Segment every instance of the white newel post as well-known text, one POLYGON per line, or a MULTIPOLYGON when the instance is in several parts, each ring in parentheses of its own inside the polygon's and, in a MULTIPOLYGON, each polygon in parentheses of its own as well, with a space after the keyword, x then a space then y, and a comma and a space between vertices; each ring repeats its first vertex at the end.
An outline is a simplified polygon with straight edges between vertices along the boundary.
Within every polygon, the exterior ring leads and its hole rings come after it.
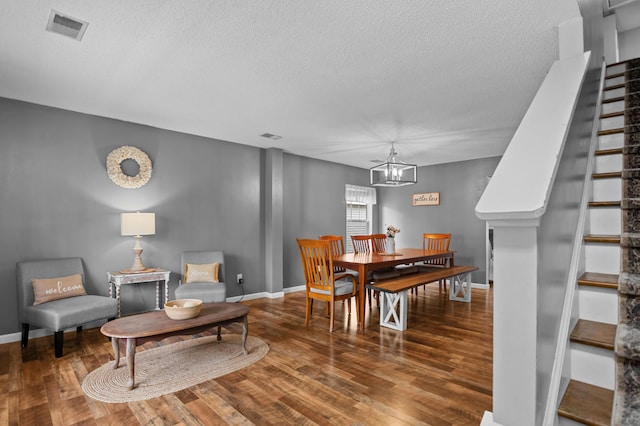
POLYGON ((535 424, 536 403, 537 275, 538 262, 537 247, 537 220, 530 221, 500 222, 490 223, 494 230, 494 304, 493 419, 497 424, 526 426, 535 424))
POLYGON ((543 394, 537 396, 537 353, 538 294, 539 248, 538 236, 540 219, 545 214, 568 132, 590 62, 591 52, 567 57, 569 52, 575 53, 581 37, 572 33, 583 29, 578 23, 571 22, 560 31, 563 42, 563 59, 554 62, 534 98, 492 176, 476 207, 476 216, 493 228, 494 246, 494 297, 493 412, 485 415, 482 425, 528 426, 536 424, 536 412, 544 414, 546 399, 543 394))

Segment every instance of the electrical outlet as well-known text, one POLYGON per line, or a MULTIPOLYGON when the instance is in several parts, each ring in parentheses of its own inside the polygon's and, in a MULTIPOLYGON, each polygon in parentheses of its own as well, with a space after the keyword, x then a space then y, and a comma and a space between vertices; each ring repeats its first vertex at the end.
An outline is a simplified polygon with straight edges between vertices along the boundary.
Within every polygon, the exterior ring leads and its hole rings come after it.
POLYGON ((238 285, 242 285, 244 283, 243 274, 239 273, 241 274, 237 274, 237 283, 238 285))

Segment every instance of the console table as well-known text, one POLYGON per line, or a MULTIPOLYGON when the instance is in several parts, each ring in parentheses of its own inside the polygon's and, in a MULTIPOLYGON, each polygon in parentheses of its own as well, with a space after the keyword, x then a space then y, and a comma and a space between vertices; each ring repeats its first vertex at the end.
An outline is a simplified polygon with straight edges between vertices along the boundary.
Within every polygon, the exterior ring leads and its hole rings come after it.
POLYGON ((115 287, 115 297, 117 301, 117 316, 120 317, 120 286, 127 284, 135 284, 151 282, 156 282, 156 304, 155 309, 160 310, 160 283, 163 282, 164 286, 164 302, 168 301, 168 286, 170 271, 165 269, 155 268, 147 271, 136 273, 112 272, 108 272, 109 297, 113 297, 113 287, 115 287))

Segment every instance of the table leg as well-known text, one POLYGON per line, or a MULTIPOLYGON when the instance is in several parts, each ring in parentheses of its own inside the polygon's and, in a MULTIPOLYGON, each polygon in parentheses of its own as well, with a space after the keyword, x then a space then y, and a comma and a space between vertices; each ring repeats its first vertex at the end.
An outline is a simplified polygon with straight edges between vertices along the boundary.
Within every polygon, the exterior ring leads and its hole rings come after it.
POLYGON ((119 367, 120 355, 119 340, 121 339, 114 337, 111 338, 112 345, 114 352, 115 361, 114 362, 114 369, 116 369, 119 367))
POLYGON ((159 310, 160 308, 160 280, 157 280, 156 283, 156 303, 155 310, 159 310))
POLYGON ((242 343, 243 353, 247 356, 248 352, 246 348, 246 340, 248 333, 248 315, 245 315, 243 319, 243 324, 242 343))
POLYGON ((408 291, 405 290, 398 293, 394 293, 380 292, 380 298, 381 302, 380 309, 380 326, 382 326, 401 331, 405 331, 407 327, 407 297, 408 291))
POLYGON ((168 279, 165 279, 164 282, 164 303, 168 302, 169 287, 168 283, 168 279))
POLYGON ((365 287, 367 275, 368 271, 366 270, 365 265, 359 265, 358 272, 359 275, 357 300, 358 306, 358 328, 364 332, 365 310, 366 294, 365 287))
POLYGON ((120 317, 121 313, 120 306, 120 285, 118 284, 114 284, 116 292, 117 310, 117 317, 120 317))
POLYGON ((454 301, 471 302, 471 276, 470 272, 464 274, 458 275, 451 278, 450 285, 450 294, 449 299, 454 301))
POLYGON ((129 372, 129 376, 128 385, 129 391, 135 387, 135 365, 136 343, 136 338, 127 338, 126 349, 126 356, 129 372))

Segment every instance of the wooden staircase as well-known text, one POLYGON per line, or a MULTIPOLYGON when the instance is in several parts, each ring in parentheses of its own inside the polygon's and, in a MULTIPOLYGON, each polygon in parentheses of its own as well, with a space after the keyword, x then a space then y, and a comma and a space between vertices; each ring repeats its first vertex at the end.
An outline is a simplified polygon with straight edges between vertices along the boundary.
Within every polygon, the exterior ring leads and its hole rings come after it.
POLYGON ((640 93, 633 82, 640 78, 640 59, 608 66, 600 119, 599 146, 595 154, 595 171, 592 176, 593 182, 592 200, 589 204, 589 224, 584 237, 585 272, 578 280, 578 295, 579 317, 571 333, 571 378, 558 409, 559 424, 616 425, 640 425, 640 382, 636 383, 629 376, 640 377, 635 361, 628 359, 640 351, 640 341, 630 340, 629 336, 634 334, 634 325, 640 328, 640 297, 635 305, 635 294, 629 297, 629 287, 640 296, 640 155, 640 133, 636 136, 640 113, 640 93), (624 312, 618 314, 619 305, 624 312))

